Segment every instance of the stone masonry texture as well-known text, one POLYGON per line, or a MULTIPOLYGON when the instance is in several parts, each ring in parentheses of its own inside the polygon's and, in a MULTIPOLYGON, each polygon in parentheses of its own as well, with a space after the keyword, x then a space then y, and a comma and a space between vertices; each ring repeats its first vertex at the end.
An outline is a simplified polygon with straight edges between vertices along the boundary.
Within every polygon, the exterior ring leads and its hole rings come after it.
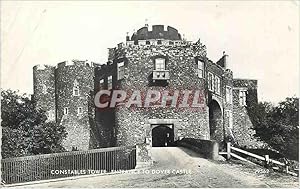
MULTIPOLYGON (((33 74, 34 80, 34 98, 38 107, 48 111, 55 111, 55 121, 65 126, 68 134, 63 144, 67 150, 84 150, 94 148, 117 146, 126 146, 147 143, 151 145, 152 129, 159 125, 172 125, 175 141, 184 138, 209 139, 214 140, 223 145, 229 136, 234 138, 238 144, 248 146, 254 143, 252 124, 245 107, 239 104, 239 89, 252 90, 246 95, 253 95, 257 98, 257 81, 234 79, 233 74, 228 66, 225 53, 216 64, 207 57, 206 47, 199 40, 194 43, 182 39, 176 28, 159 25, 154 25, 151 32, 146 25, 131 36, 126 36, 126 44, 122 43, 113 48, 109 48, 108 63, 101 65, 77 60, 59 63, 56 67, 50 66, 35 66, 33 74), (135 90, 146 92, 150 90, 166 91, 201 90, 203 107, 191 108, 165 107, 148 108, 134 107, 129 108, 122 106, 100 110, 93 104, 94 96, 99 90, 108 89, 108 79, 111 75, 113 89, 118 89, 126 91, 130 94, 135 90), (169 74, 169 79, 153 82, 153 75, 156 57, 165 59, 166 69, 169 74), (218 93, 213 89, 209 89, 209 80, 210 74, 220 79, 220 92, 218 93), (124 77, 119 80, 117 64, 124 61, 124 77), (203 78, 198 76, 198 61, 204 62, 203 78), (232 89, 232 102, 225 100, 228 86, 232 89), (77 81, 79 88, 79 95, 74 97, 73 88, 77 81), (42 90, 45 84, 47 88, 47 94, 42 90), (82 113, 77 113, 80 106, 82 113), (63 113, 68 107, 68 114, 63 113)), ((214 86, 218 85, 215 81, 214 86)))

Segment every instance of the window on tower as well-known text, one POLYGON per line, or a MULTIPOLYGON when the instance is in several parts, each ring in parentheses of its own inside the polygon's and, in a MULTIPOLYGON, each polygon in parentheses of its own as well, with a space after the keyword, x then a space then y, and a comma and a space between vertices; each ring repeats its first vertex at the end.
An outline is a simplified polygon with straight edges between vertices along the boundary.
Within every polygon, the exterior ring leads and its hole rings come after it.
POLYGON ((47 112, 47 117, 49 121, 55 121, 55 114, 54 110, 51 110, 47 112))
POLYGON ((47 87, 44 83, 42 86, 42 93, 45 94, 47 93, 47 87))
POLYGON ((118 80, 125 78, 124 77, 125 71, 124 62, 119 62, 117 65, 118 80))
POLYGON ((163 81, 169 80, 170 76, 169 75, 169 70, 166 70, 166 59, 162 57, 158 58, 155 58, 154 61, 153 79, 154 81, 161 80, 165 80, 163 81))
POLYGON ((108 85, 108 89, 112 89, 112 76, 108 76, 108 83, 107 81, 108 85))
POLYGON ((217 76, 215 76, 215 93, 220 95, 221 87, 221 82, 219 77, 217 76))
POLYGON ((155 70, 161 70, 159 71, 165 70, 166 66, 165 65, 165 59, 163 58, 159 58, 155 59, 155 70))
POLYGON ((102 89, 104 85, 104 79, 100 79, 99 84, 99 88, 102 89))
POLYGON ((83 111, 82 107, 78 107, 77 114, 80 115, 84 112, 83 111))
POLYGON ((79 88, 79 84, 77 80, 75 80, 73 86, 73 96, 79 96, 80 95, 79 88))
POLYGON ((232 88, 230 86, 226 86, 226 102, 230 104, 232 104, 232 88))
POLYGON ((239 104, 242 106, 246 106, 246 102, 247 90, 243 89, 244 90, 239 90, 239 104))
POLYGON ((197 65, 198 69, 197 67, 197 73, 199 78, 204 78, 204 62, 198 60, 197 65))
POLYGON ((66 107, 64 109, 64 115, 68 115, 69 111, 69 109, 70 108, 66 107))

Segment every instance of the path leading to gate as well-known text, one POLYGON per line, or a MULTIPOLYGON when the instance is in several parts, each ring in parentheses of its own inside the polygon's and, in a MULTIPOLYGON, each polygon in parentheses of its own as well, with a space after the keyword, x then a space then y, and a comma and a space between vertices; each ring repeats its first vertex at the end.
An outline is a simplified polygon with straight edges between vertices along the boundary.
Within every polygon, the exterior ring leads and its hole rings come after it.
POLYGON ((259 174, 258 170, 262 170, 259 172, 264 172, 262 168, 259 167, 255 169, 252 167, 245 168, 245 165, 231 164, 224 162, 218 162, 209 160, 199 157, 199 155, 187 149, 178 147, 157 147, 152 149, 152 154, 155 162, 151 168, 145 169, 141 169, 130 172, 120 174, 95 176, 87 178, 81 178, 70 180, 31 185, 29 187, 77 187, 108 187, 112 188, 121 187, 161 187, 159 188, 191 187, 195 188, 200 187, 253 187, 297 187, 299 184, 296 178, 289 176, 285 176, 281 174, 279 178, 271 178, 263 174, 259 174))

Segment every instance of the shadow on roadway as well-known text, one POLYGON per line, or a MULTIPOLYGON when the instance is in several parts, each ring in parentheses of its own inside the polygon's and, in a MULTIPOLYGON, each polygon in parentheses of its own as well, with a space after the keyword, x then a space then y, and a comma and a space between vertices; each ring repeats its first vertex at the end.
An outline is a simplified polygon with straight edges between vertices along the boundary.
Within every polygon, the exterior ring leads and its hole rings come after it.
POLYGON ((179 148, 188 155, 192 157, 195 157, 204 158, 204 156, 198 153, 184 147, 177 147, 179 148))

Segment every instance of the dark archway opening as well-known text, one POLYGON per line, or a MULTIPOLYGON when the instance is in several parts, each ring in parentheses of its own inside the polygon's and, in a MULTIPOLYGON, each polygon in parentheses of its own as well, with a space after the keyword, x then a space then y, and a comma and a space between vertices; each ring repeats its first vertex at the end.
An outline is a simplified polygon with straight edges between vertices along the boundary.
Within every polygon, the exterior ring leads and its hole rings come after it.
POLYGON ((223 128, 223 124, 222 113, 220 106, 217 101, 213 100, 209 103, 209 122, 210 134, 210 138, 211 140, 215 140, 218 142, 222 142, 224 138, 223 128))
POLYGON ((161 124, 152 129, 152 146, 155 147, 160 147, 173 146, 174 144, 174 129, 173 125, 165 125, 161 124), (172 127, 170 128, 169 126, 170 126, 172 127))

